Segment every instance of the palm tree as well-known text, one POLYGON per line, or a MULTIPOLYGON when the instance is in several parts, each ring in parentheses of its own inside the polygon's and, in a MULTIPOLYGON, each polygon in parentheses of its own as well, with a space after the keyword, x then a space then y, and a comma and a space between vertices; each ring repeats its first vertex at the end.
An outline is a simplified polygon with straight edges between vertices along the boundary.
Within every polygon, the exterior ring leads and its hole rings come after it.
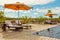
POLYGON ((29 18, 26 16, 22 16, 21 18, 21 22, 24 23, 28 23, 29 22, 29 18))
POLYGON ((6 16, 5 18, 4 12, 0 11, 0 23, 5 22, 6 16))

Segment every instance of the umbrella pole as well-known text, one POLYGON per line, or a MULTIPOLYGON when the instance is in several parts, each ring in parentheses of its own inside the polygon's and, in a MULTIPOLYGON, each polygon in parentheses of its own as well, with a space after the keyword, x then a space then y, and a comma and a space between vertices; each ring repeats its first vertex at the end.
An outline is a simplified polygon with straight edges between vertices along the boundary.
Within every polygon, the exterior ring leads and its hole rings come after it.
POLYGON ((18 25, 19 23, 19 9, 18 11, 18 25))
POLYGON ((18 25, 19 23, 19 5, 17 5, 18 11, 18 25))

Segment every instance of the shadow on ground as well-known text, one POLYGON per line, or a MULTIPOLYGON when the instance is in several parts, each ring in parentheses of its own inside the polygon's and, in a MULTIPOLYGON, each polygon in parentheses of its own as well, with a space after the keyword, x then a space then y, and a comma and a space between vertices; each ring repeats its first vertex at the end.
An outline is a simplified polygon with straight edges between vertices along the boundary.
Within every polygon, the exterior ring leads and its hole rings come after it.
POLYGON ((45 30, 35 32, 34 34, 39 36, 43 36, 48 37, 60 39, 60 25, 54 27, 53 28, 49 28, 45 30))

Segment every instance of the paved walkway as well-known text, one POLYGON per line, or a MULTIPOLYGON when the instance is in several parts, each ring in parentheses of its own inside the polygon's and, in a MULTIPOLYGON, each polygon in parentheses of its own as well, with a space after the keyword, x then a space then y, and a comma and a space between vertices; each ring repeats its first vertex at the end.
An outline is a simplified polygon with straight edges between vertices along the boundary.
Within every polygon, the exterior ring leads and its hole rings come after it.
POLYGON ((57 26, 55 25, 41 25, 35 24, 37 25, 33 24, 32 25, 32 29, 24 29, 23 31, 13 32, 15 31, 10 31, 10 30, 6 32, 2 32, 1 28, 0 31, 0 40, 60 40, 60 39, 53 38, 44 36, 40 36, 32 34, 35 33, 33 32, 44 30, 50 27, 57 26))

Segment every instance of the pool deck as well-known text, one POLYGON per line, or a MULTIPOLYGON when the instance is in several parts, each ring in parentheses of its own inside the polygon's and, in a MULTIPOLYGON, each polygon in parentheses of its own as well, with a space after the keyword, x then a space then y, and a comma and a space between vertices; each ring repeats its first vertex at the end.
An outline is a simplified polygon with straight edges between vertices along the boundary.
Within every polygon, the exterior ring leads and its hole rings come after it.
POLYGON ((44 24, 46 25, 42 24, 32 24, 32 29, 25 29, 22 31, 17 31, 15 32, 7 29, 7 32, 2 32, 2 29, 0 27, 0 40, 60 40, 60 39, 48 37, 35 35, 33 33, 37 31, 41 31, 46 29, 54 27, 60 24, 54 25, 48 25, 44 24))

